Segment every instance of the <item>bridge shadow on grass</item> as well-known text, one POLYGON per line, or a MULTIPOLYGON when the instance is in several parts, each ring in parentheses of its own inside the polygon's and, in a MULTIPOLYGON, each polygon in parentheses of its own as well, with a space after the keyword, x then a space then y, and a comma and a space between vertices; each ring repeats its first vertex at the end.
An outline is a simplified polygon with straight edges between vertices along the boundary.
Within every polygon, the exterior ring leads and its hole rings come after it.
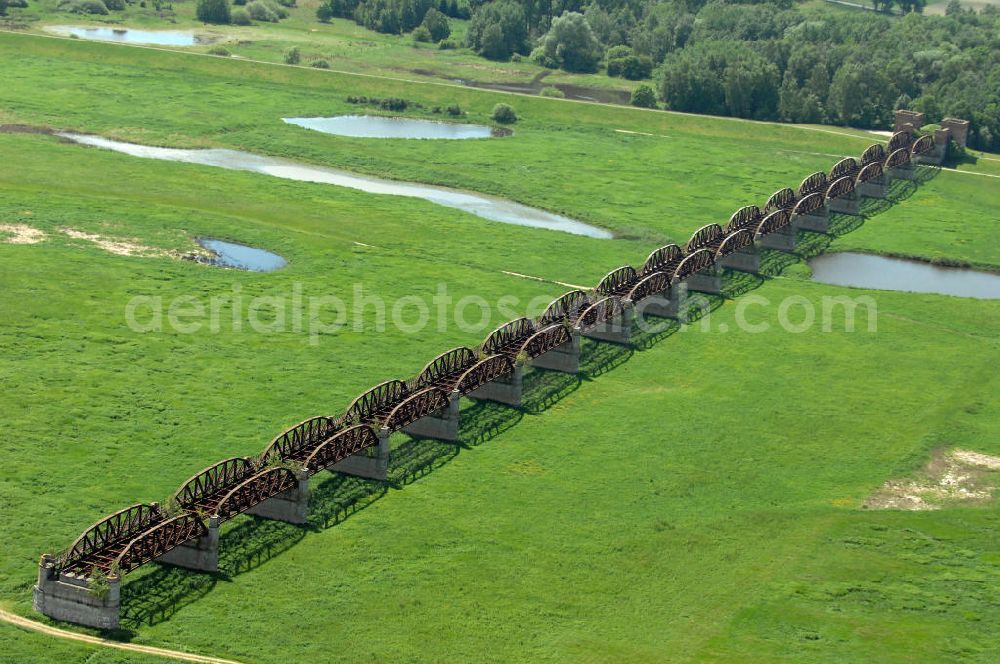
POLYGON ((902 179, 894 179, 887 189, 886 199, 893 205, 903 202, 912 196, 917 190, 918 186, 915 181, 902 179))
POLYGON ((523 419, 524 414, 520 409, 494 402, 477 400, 460 411, 460 419, 459 439, 466 446, 478 446, 500 435, 513 427, 523 419))
POLYGON ((764 278, 757 274, 726 269, 723 273, 723 279, 722 294, 725 299, 735 299, 761 286, 764 282, 764 278))
MULTIPOLYGON (((923 184, 932 180, 938 176, 942 170, 940 166, 929 164, 921 164, 916 166, 916 180, 918 184, 923 184)), ((969 161, 974 164, 977 160, 974 158, 969 161)))
POLYGON ((383 482, 330 472, 324 480, 312 486, 310 493, 309 525, 318 529, 324 529, 339 524, 350 516, 369 506, 388 493, 388 485, 383 482))
POLYGON ((529 414, 539 414, 578 389, 582 382, 579 375, 533 368, 524 374, 523 380, 522 403, 522 410, 529 414))
POLYGON ((860 202, 859 209, 864 217, 872 217, 886 211, 892 207, 893 203, 886 198, 882 198, 862 197, 860 202))
POLYGON ((461 447, 459 443, 443 441, 431 438, 411 437, 392 449, 388 471, 388 482, 394 487, 398 488, 414 482, 418 479, 428 474, 447 463, 459 454, 461 447))
MULTIPOLYGON (((620 344, 601 342, 584 337, 581 341, 581 350, 579 370, 588 379, 593 379, 614 369, 626 362, 635 353, 631 347, 620 344)), ((632 335, 635 333, 636 327, 633 323, 632 335)))
POLYGON ((829 223, 828 234, 834 237, 838 237, 854 231, 861 227, 865 222, 865 217, 856 215, 849 215, 841 213, 831 213, 829 223))
POLYGON ((681 329, 681 322, 672 318, 666 318, 650 315, 644 315, 641 320, 637 318, 634 322, 631 337, 631 344, 633 348, 641 352, 647 350, 677 332, 681 329))
POLYGON ((778 250, 768 249, 761 249, 759 274, 766 279, 775 277, 781 274, 785 269, 799 261, 798 255, 778 250))
POLYGON ((796 249, 796 254, 802 259, 808 260, 823 253, 828 249, 834 238, 830 235, 820 233, 805 231, 799 233, 796 249))
POLYGON ((219 550, 219 571, 228 578, 254 569, 289 549, 306 536, 307 528, 289 523, 248 515, 243 515, 235 520, 230 528, 220 535, 219 550))
POLYGON ((142 625, 154 625, 170 619, 177 611, 207 595, 215 586, 219 579, 218 575, 203 573, 166 565, 159 565, 137 578, 131 579, 121 587, 121 610, 120 621, 122 629, 112 633, 109 637, 118 640, 128 640, 142 625))

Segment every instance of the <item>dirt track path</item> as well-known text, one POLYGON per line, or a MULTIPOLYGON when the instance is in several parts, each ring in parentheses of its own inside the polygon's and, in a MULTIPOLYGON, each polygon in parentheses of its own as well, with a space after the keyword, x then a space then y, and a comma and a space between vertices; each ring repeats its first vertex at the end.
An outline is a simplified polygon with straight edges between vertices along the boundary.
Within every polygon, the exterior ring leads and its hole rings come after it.
POLYGON ((119 642, 61 629, 44 624, 0 609, 0 620, 19 627, 51 636, 80 642, 101 647, 107 647, 188 662, 194 662, 204 664, 241 664, 232 660, 175 651, 154 647, 119 642))

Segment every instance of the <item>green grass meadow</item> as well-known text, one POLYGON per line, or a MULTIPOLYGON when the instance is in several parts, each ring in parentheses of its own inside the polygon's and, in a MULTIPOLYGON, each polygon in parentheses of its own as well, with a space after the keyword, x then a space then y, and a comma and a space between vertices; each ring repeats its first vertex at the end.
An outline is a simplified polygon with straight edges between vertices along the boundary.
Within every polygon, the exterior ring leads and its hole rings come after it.
MULTIPOLYGON (((151 564, 125 579, 121 639, 248 662, 676 662, 996 662, 1000 580, 996 503, 914 512, 861 510, 862 501, 887 480, 913 473, 938 449, 959 448, 1000 455, 1000 301, 842 288, 813 283, 801 262, 766 280, 750 279, 697 323, 640 334, 632 348, 585 341, 580 376, 530 371, 521 409, 464 400, 460 444, 397 437, 388 486, 332 474, 316 480, 307 528, 243 516, 224 527, 218 576, 151 564), (874 332, 865 314, 849 332, 836 308, 828 332, 819 321, 798 333, 781 329, 779 303, 794 295, 793 320, 841 295, 873 297, 878 306, 874 332), (740 329, 744 318, 764 331, 740 329)), ((604 273, 754 203, 872 142, 843 132, 652 112, 69 40, 1 34, 0 122, 68 129, 154 145, 235 148, 388 177, 479 190, 577 218, 616 232, 616 240, 600 240, 500 224, 430 203, 187 164, 151 161, 70 144, 50 135, 0 132, 0 224, 26 224, 47 233, 39 245, 0 244, 0 411, 5 430, 0 468, 0 606, 38 620, 29 603, 39 554, 64 548, 90 523, 133 502, 162 501, 193 473, 223 457, 257 453, 280 430, 311 415, 340 413, 356 394, 385 379, 415 375, 436 354, 458 344, 475 345, 507 317, 494 308, 482 333, 432 325, 417 332, 377 331, 373 308, 362 308, 359 322, 311 339, 303 330, 260 333, 223 323, 219 330, 134 332, 125 322, 125 306, 133 297, 177 297, 337 295, 353 303, 355 287, 389 302, 408 294, 430 303, 443 286, 454 299, 476 296, 526 312, 567 290, 556 282, 595 284, 604 273), (356 112, 347 95, 401 96, 426 106, 460 104, 471 122, 486 122, 494 103, 507 100, 522 116, 511 137, 478 141, 382 141, 334 137, 286 125, 280 117, 356 112), (220 269, 170 257, 118 256, 60 232, 65 227, 134 241, 166 251, 190 251, 194 235, 224 238, 275 251, 290 260, 286 269, 265 274, 220 269)), ((958 261, 1000 271, 1000 185, 982 160, 895 190, 894 202, 838 237, 803 236, 807 251, 846 249, 958 261)), ((0 662, 150 662, 150 658, 60 641, 0 624, 0 662)))

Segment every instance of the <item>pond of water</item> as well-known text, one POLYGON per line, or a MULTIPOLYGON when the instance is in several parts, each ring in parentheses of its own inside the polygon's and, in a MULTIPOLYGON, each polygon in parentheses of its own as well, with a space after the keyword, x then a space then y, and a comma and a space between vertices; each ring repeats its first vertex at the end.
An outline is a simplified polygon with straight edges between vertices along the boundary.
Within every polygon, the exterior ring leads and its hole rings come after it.
POLYGON ((821 255, 809 261, 814 280, 828 284, 885 290, 930 293, 985 299, 1000 299, 1000 275, 959 268, 942 267, 923 262, 848 252, 821 255))
POLYGON ((258 272, 270 272, 284 267, 288 262, 279 255, 260 249, 221 240, 208 238, 198 238, 197 243, 215 254, 216 258, 209 260, 212 264, 258 272))
POLYGON ((304 164, 285 159, 263 156, 241 151, 222 149, 187 149, 154 147, 117 141, 97 136, 68 133, 57 133, 62 137, 80 144, 102 148, 138 157, 199 164, 260 173, 286 179, 340 186, 377 194, 417 197, 444 206, 462 210, 489 220, 516 225, 554 230, 601 239, 610 239, 613 235, 606 230, 545 211, 487 195, 430 185, 390 180, 360 175, 337 169, 304 164))
POLYGON ((66 36, 75 36, 82 39, 152 45, 175 46, 191 46, 200 42, 193 33, 184 31, 156 31, 103 27, 50 26, 45 29, 51 33, 66 36))
POLYGON ((283 118, 284 122, 320 132, 349 137, 374 138, 454 139, 466 139, 487 138, 495 134, 490 127, 481 125, 441 122, 406 118, 354 115, 345 116, 302 118, 283 118))

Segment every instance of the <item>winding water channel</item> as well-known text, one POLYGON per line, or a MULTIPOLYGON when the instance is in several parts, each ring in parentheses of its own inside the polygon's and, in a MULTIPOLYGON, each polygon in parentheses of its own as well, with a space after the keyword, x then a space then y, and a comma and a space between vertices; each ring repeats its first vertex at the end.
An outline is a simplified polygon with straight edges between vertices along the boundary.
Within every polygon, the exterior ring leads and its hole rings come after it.
POLYGON ((142 158, 197 164, 264 174, 285 179, 339 186, 377 194, 413 197, 467 212, 488 220, 515 225, 552 230, 601 239, 613 238, 611 233, 603 229, 559 215, 488 195, 431 185, 390 180, 357 174, 342 170, 305 164, 286 159, 259 155, 243 151, 224 149, 189 149, 154 147, 118 141, 97 136, 60 132, 58 136, 80 144, 109 150, 142 158))

